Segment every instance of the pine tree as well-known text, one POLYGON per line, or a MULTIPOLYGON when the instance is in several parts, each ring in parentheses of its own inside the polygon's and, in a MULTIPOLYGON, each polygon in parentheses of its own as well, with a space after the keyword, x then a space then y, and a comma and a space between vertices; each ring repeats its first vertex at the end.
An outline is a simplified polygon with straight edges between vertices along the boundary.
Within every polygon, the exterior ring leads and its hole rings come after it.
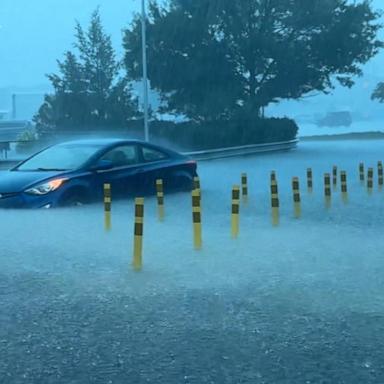
POLYGON ((42 133, 67 130, 90 130, 112 128, 116 129, 126 127, 129 120, 137 116, 137 102, 132 96, 130 84, 121 74, 120 64, 116 58, 110 36, 105 33, 98 10, 92 14, 90 25, 86 31, 77 22, 75 38, 75 52, 71 51, 66 52, 63 61, 58 61, 59 74, 50 74, 48 77, 54 89, 54 94, 46 96, 44 102, 35 118, 37 129, 42 133))

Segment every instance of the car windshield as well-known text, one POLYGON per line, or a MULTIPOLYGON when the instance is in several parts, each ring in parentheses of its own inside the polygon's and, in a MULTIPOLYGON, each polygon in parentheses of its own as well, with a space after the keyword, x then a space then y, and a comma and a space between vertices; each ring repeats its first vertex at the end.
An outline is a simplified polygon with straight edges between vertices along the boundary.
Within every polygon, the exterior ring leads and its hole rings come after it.
POLYGON ((72 144, 70 145, 59 145, 51 147, 37 154, 16 168, 17 171, 48 171, 71 170, 79 168, 81 166, 101 148, 97 145, 78 145, 72 144))

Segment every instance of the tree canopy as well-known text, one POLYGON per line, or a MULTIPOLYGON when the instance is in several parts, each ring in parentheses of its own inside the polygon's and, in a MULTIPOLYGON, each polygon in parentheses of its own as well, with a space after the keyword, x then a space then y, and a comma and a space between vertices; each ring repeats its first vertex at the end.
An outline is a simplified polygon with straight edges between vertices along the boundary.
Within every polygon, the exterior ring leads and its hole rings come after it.
MULTIPOLYGON (((373 10, 369 0, 352 2, 344 0, 171 0, 164 6, 152 1, 150 8, 148 26, 148 71, 151 84, 161 94, 167 112, 184 114, 192 119, 200 121, 230 118, 239 113, 259 116, 263 108, 284 99, 299 99, 315 92, 329 92, 337 82, 350 88, 354 83, 354 77, 362 75, 362 67, 383 45, 376 35, 381 26, 378 21, 380 14, 373 10)), ((138 80, 141 76, 141 28, 138 16, 124 35, 125 64, 129 74, 138 80)))
POLYGON ((35 118, 37 128, 41 131, 68 129, 78 130, 113 127, 117 128, 126 126, 127 121, 137 114, 137 104, 132 96, 128 80, 120 74, 121 64, 116 58, 110 37, 104 31, 98 10, 92 14, 90 25, 86 31, 78 22, 76 28, 76 41, 74 45, 75 52, 71 51, 66 52, 63 61, 58 61, 59 73, 47 75, 54 89, 54 94, 46 96, 44 102, 35 118))

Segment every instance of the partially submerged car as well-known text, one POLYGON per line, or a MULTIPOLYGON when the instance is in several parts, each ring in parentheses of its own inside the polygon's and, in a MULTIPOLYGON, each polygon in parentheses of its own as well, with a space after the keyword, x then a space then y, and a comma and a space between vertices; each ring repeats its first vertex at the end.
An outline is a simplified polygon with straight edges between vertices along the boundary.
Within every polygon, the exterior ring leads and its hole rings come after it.
POLYGON ((110 139, 95 139, 93 140, 79 140, 53 145, 41 151, 9 170, 0 173, 0 207, 13 208, 47 208, 72 205, 79 205, 95 201, 102 201, 103 187, 104 183, 110 183, 113 198, 123 198, 131 196, 141 196, 152 194, 156 191, 155 183, 157 179, 163 179, 165 192, 191 190, 193 185, 193 179, 196 175, 196 162, 181 154, 159 146, 136 140, 110 139))

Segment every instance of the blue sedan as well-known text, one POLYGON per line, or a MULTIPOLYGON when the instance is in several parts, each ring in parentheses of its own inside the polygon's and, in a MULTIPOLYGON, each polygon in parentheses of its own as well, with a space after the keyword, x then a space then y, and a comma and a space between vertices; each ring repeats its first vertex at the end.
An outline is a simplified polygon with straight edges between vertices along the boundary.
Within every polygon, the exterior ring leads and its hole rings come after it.
POLYGON ((94 201, 102 201, 103 183, 110 183, 112 191, 113 198, 124 198, 130 196, 141 196, 155 193, 155 181, 162 178, 165 191, 191 190, 196 172, 196 162, 183 155, 165 148, 135 140, 108 139, 80 140, 54 145, 34 155, 10 170, 0 173, 0 207, 11 208, 48 208, 62 206, 78 205, 94 201))

